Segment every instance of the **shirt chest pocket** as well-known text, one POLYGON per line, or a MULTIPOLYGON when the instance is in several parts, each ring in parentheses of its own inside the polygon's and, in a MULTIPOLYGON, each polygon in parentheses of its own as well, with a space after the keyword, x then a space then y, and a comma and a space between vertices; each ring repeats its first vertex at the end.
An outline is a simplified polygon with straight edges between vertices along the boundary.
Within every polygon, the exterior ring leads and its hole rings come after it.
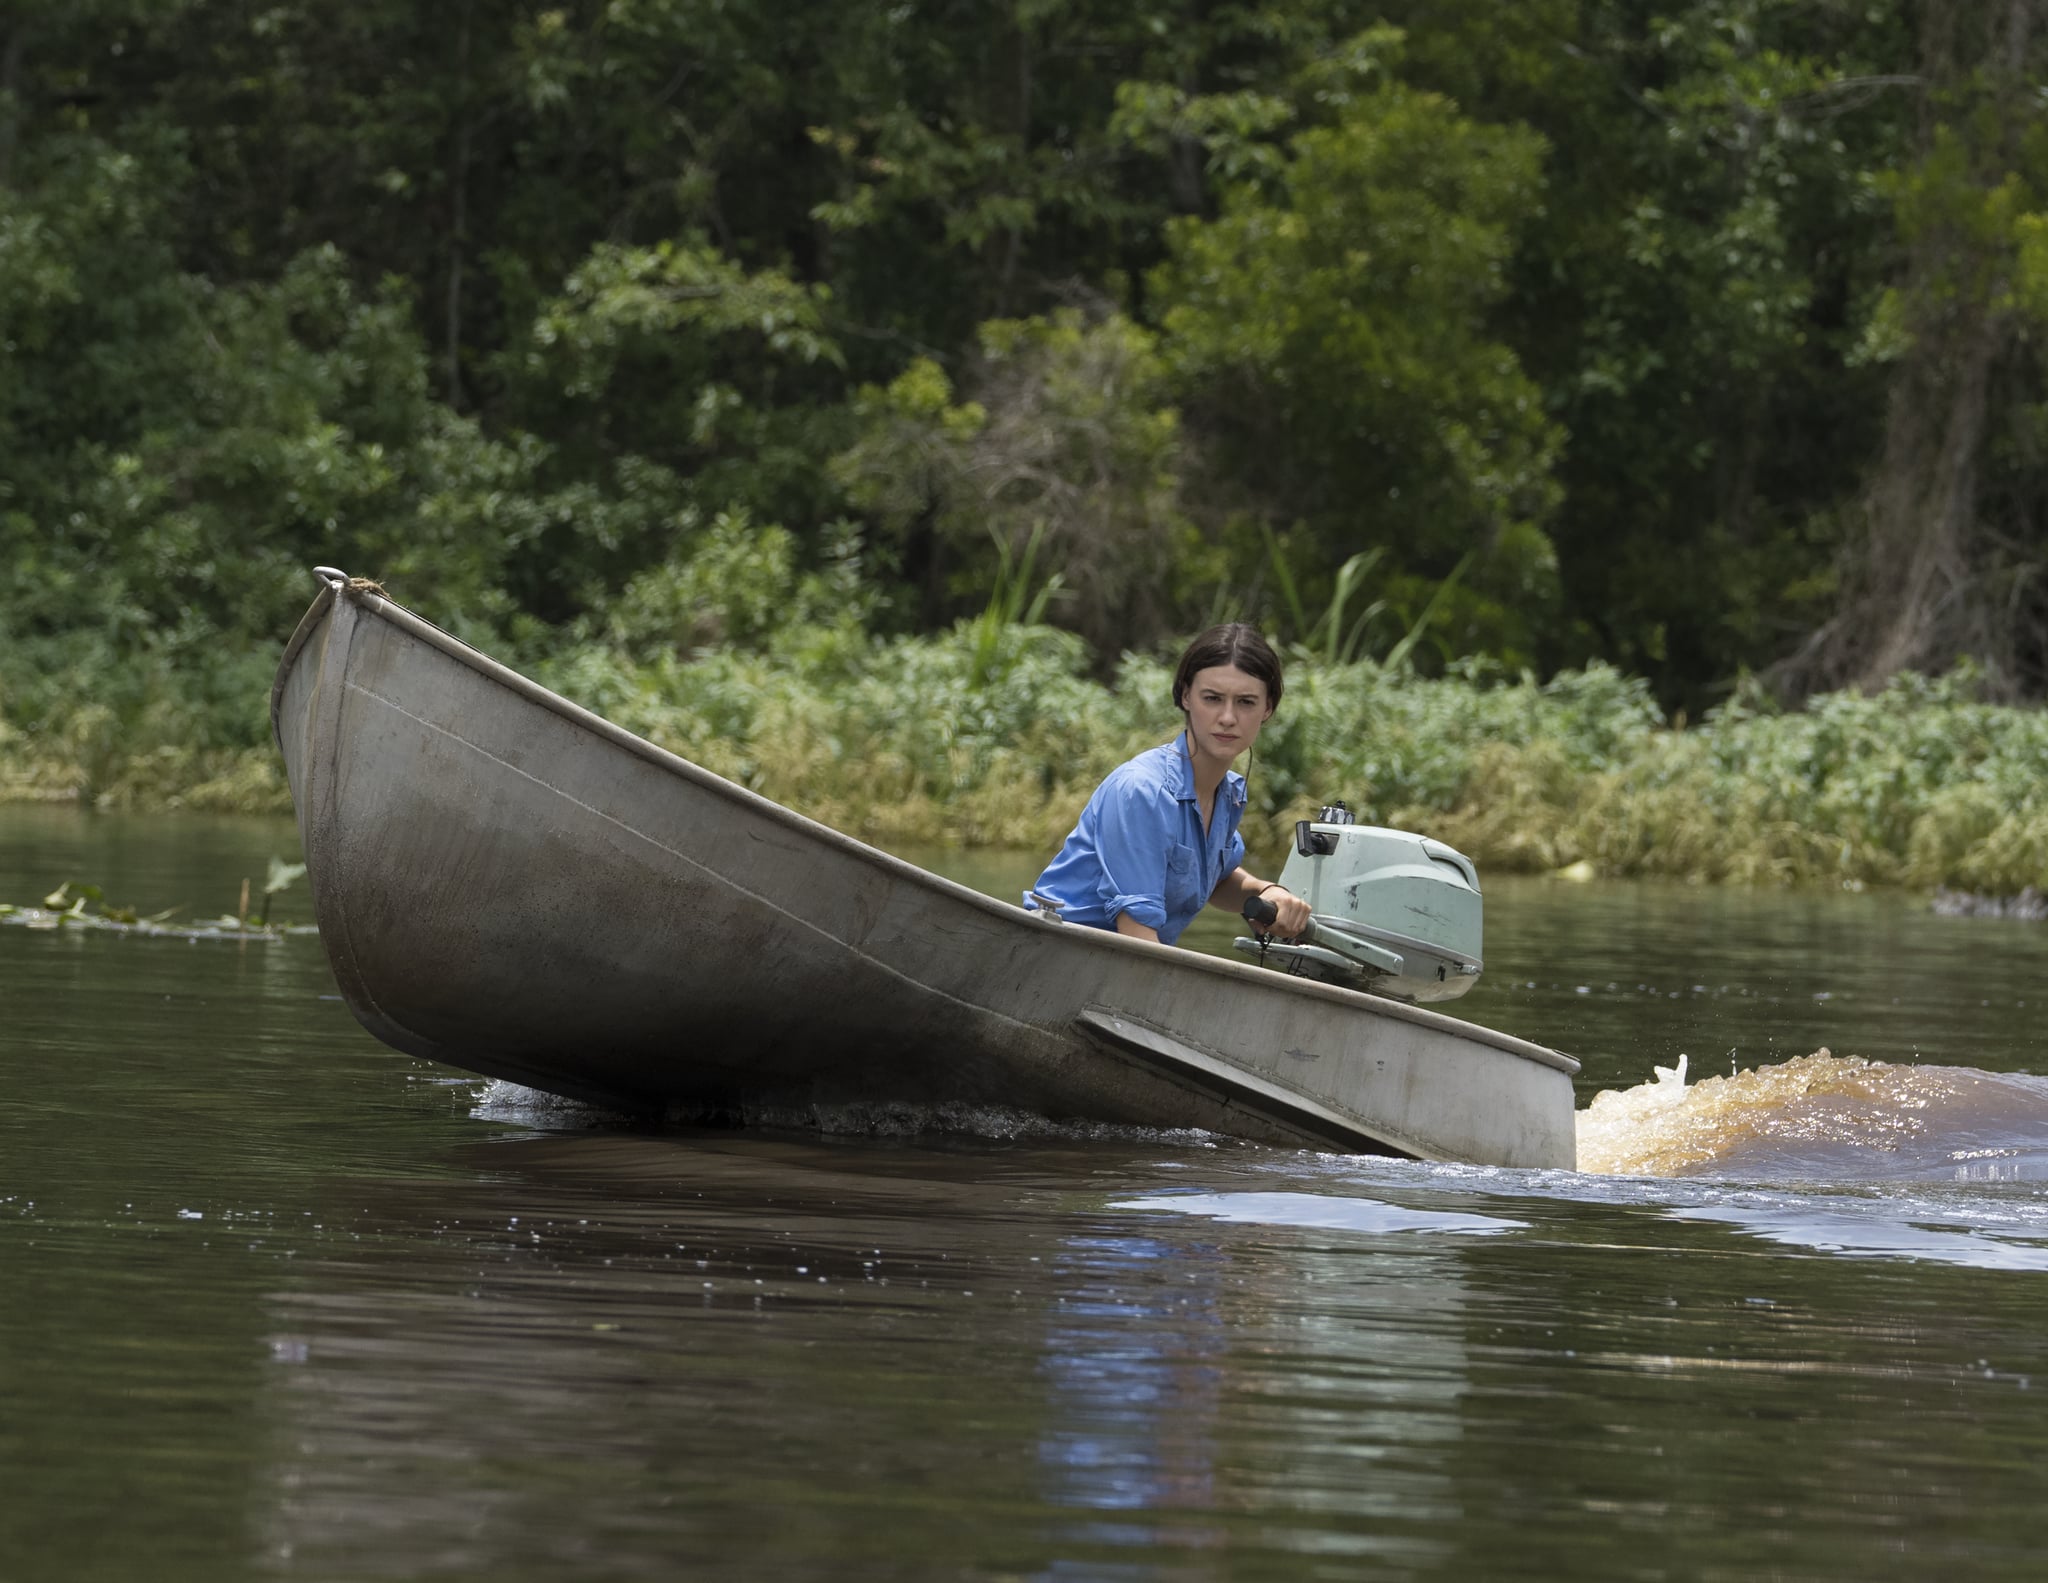
POLYGON ((1166 848, 1166 873, 1165 902, 1167 913, 1175 915, 1191 915, 1199 910, 1206 898, 1201 887, 1201 867, 1196 849, 1183 844, 1169 843, 1166 848))

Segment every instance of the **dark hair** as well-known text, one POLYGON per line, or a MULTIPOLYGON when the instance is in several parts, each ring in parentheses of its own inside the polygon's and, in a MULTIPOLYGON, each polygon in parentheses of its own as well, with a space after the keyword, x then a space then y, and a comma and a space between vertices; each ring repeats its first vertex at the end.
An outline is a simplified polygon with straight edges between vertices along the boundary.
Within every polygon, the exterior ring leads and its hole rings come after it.
POLYGON ((1184 694, 1198 672, 1215 667, 1234 667, 1265 683, 1269 709, 1278 707, 1283 688, 1281 664, 1275 652, 1257 630, 1246 623, 1238 622, 1214 626, 1193 639, 1180 658, 1173 681, 1173 703, 1176 710, 1185 710, 1184 694))

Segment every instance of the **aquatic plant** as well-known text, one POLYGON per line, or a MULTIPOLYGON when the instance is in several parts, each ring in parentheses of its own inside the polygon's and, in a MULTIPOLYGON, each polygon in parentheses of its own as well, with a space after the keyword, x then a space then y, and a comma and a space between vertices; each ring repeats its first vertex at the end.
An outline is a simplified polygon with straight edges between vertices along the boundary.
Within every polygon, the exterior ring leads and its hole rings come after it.
POLYGON ((261 912, 253 919, 248 915, 249 881, 243 880, 241 911, 181 924, 169 921, 182 909, 176 906, 144 917, 134 906, 108 902, 97 884, 66 881, 41 899, 40 905, 0 903, 0 923, 42 931, 101 931, 187 939, 274 939, 317 932, 312 925, 289 926, 268 921, 269 898, 304 874, 304 866, 272 859, 261 912))

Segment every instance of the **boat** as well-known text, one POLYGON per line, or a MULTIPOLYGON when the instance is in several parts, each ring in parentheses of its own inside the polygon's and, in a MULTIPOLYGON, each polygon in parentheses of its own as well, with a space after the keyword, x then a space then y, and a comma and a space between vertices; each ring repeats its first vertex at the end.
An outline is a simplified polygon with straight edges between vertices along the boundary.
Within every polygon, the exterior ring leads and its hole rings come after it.
POLYGON ((322 566, 317 596, 285 647, 271 694, 272 721, 297 813, 316 922, 344 1002, 369 1033, 402 1053, 586 1103, 686 1121, 884 1131, 919 1117, 943 1126, 986 1115, 1218 1134, 1295 1147, 1518 1167, 1571 1168, 1575 1161, 1572 1057, 1416 1004, 1070 923, 971 890, 806 818, 632 734, 455 639, 362 579, 322 566))

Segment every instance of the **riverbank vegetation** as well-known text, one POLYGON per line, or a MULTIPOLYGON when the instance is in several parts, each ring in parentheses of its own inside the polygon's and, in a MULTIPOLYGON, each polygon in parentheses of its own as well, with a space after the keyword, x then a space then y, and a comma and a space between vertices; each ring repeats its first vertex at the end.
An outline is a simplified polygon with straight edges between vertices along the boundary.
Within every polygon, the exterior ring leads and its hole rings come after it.
POLYGON ((1429 826, 1490 864, 1757 880, 2040 885, 2042 733, 2028 703, 2048 691, 2048 154, 2034 94, 2048 48, 2028 0, 1859 3, 1406 0, 775 8, 743 0, 377 0, 340 11, 305 0, 23 0, 0 18, 0 795, 223 808, 281 804, 262 706, 275 657, 324 562, 379 579, 411 606, 626 723, 819 817, 880 838, 1048 843, 1104 767, 1157 734, 1160 650, 1218 615, 1254 618, 1299 652, 1294 695, 1253 776, 1266 839, 1326 795, 1429 826))
MULTIPOLYGON (((1294 822, 1340 796, 1364 819, 1435 833, 1491 869, 1761 883, 1901 884, 2003 894, 2048 881, 2048 714, 1982 702, 1967 671, 1933 682, 1908 673, 1877 694, 1832 693, 1790 711, 1753 686, 1694 726, 1665 718, 1644 682, 1599 664, 1540 682, 1468 662, 1434 678, 1366 659, 1337 664, 1296 651, 1283 706, 1251 763, 1250 842, 1268 856, 1285 852, 1294 822)), ((1087 678, 1085 653, 1069 634, 1044 628, 1006 627, 995 643, 966 623, 946 636, 867 646, 827 630, 799 628, 758 656, 726 651, 679 672, 586 650, 569 658, 549 679, 650 738, 823 821, 890 846, 949 842, 1054 849, 1096 781, 1119 761, 1171 734, 1169 657, 1127 656, 1111 686, 1087 678)))
MULTIPOLYGON (((1981 700, 1982 682, 1965 668, 1934 682, 1907 672, 1878 693, 1836 692, 1788 709, 1754 684, 1695 724, 1664 715, 1645 682, 1598 663, 1544 680, 1465 660, 1430 678, 1371 658, 1337 659, 1295 647, 1284 705, 1251 761, 1248 840, 1270 862, 1285 852, 1294 822, 1339 796, 1363 819, 1426 831, 1463 849, 1487 870, 1770 884, 1945 886, 1995 896, 2048 885, 2048 713, 1981 700)), ((1107 684, 1092 677, 1089 650, 1073 632, 985 616, 936 635, 874 638, 845 609, 836 619, 772 623, 750 641, 684 655, 621 618, 596 635, 523 661, 535 677, 647 738, 781 803, 888 848, 964 845, 1054 849, 1103 773, 1171 732, 1170 654, 1128 655, 1107 684)), ((0 795, 69 797, 87 789, 108 804, 283 812, 290 804, 273 751, 211 748, 78 736, 87 758, 0 744, 0 795)), ((802 611, 824 591, 814 584, 758 606, 802 611)))

